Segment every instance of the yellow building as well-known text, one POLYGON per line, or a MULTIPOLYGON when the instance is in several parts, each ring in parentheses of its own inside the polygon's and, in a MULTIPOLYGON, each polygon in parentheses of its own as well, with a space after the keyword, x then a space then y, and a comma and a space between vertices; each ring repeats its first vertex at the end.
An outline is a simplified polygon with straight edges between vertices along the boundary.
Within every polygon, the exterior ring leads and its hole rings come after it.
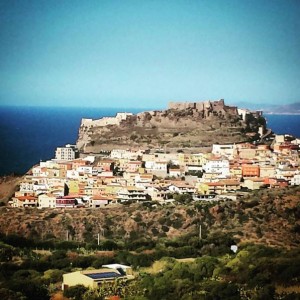
POLYGON ((251 159, 255 158, 257 154, 256 149, 250 148, 241 148, 238 153, 240 158, 243 159, 251 159))
POLYGON ((207 163, 208 159, 207 155, 202 153, 197 153, 199 154, 192 154, 191 157, 191 164, 194 165, 202 166, 207 163))
POLYGON ((259 177, 255 177, 257 178, 246 178, 244 181, 243 186, 249 188, 247 189, 254 190, 259 189, 263 184, 264 186, 264 179, 259 177))
POLYGON ((276 170, 274 166, 261 166, 260 169, 260 176, 264 178, 269 177, 274 177, 276 173, 276 170))
POLYGON ((201 153, 195 154, 191 154, 179 153, 178 155, 178 159, 179 165, 183 166, 188 165, 192 165, 201 166, 205 164, 207 162, 208 158, 206 154, 201 153))
POLYGON ((68 182, 69 192, 71 194, 79 194, 79 184, 78 180, 71 180, 68 182))
POLYGON ((187 154, 182 153, 178 154, 178 159, 179 165, 183 166, 189 164, 190 160, 190 156, 192 155, 188 154, 187 154))
POLYGON ((105 187, 105 194, 110 195, 114 195, 118 194, 118 193, 123 187, 119 184, 107 184, 105 187))
POLYGON ((222 181, 215 182, 201 183, 198 187, 198 192, 201 194, 223 194, 229 192, 235 191, 240 188, 240 184, 239 181, 233 180, 220 180, 222 181))
POLYGON ((208 194, 209 192, 209 187, 207 183, 200 183, 200 185, 199 183, 197 187, 198 189, 198 193, 203 194, 208 194))
POLYGON ((237 167, 231 167, 230 169, 230 173, 231 177, 236 178, 241 178, 242 176, 242 168, 239 166, 235 166, 237 167))

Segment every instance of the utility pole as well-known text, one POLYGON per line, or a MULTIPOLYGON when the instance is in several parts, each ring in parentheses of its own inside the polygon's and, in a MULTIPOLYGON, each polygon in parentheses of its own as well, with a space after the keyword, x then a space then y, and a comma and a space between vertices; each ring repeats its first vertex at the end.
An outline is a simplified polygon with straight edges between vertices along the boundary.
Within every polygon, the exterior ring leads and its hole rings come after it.
POLYGON ((202 238, 202 226, 200 223, 199 228, 199 240, 203 239, 202 238))
POLYGON ((104 228, 101 228, 100 226, 97 236, 97 243, 99 247, 100 243, 100 235, 102 239, 103 237, 104 239, 104 228))
POLYGON ((67 229, 66 236, 66 241, 70 240, 69 239, 69 231, 67 229))

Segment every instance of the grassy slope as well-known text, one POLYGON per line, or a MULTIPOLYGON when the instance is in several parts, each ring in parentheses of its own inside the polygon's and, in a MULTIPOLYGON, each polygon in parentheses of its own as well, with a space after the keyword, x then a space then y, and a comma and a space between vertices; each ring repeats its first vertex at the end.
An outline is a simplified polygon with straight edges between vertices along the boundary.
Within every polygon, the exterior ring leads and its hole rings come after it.
POLYGON ((155 208, 136 205, 99 209, 70 209, 66 210, 50 209, 17 209, 5 207, 0 208, 0 232, 7 233, 16 233, 27 237, 44 239, 53 238, 65 241, 67 230, 69 234, 69 240, 95 242, 98 232, 104 233, 104 238, 123 241, 128 240, 146 240, 166 238, 171 239, 188 234, 198 239, 199 224, 202 224, 202 233, 205 238, 213 238, 217 235, 230 234, 236 241, 261 243, 266 245, 290 248, 298 247, 300 239, 299 231, 300 225, 300 188, 296 187, 283 190, 266 190, 254 193, 250 196, 235 202, 231 201, 215 203, 195 203, 170 207, 159 207, 155 208))

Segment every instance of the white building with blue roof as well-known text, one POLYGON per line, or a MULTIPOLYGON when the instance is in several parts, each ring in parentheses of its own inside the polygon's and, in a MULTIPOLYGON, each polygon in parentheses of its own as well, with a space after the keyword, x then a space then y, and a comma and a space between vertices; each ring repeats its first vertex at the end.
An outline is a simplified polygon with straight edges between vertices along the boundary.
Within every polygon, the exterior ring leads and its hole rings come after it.
POLYGON ((117 264, 108 265, 101 269, 91 270, 77 271, 69 273, 63 275, 63 280, 62 289, 64 290, 72 286, 79 285, 83 285, 87 287, 93 288, 97 288, 99 286, 104 282, 113 282, 118 279, 124 280, 133 279, 132 271, 131 267, 117 264))

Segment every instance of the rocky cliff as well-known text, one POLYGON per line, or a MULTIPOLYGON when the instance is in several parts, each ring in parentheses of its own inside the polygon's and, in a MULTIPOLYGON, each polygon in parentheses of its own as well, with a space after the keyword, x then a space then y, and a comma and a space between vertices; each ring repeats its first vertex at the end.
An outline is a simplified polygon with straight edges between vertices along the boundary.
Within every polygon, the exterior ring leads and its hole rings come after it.
POLYGON ((167 110, 158 111, 149 111, 136 114, 118 113, 116 117, 112 118, 103 118, 98 120, 82 119, 78 138, 77 145, 81 152, 91 152, 96 153, 102 150, 110 150, 114 148, 159 148, 163 147, 172 148, 193 148, 209 146, 213 143, 234 143, 243 141, 247 141, 257 135, 260 127, 265 125, 265 121, 260 112, 252 112, 225 105, 224 100, 223 99, 216 101, 192 102, 170 102, 167 110))
POLYGON ((20 183, 22 179, 22 177, 10 175, 11 176, 8 176, 0 177, 0 205, 3 205, 7 203, 9 199, 13 196, 16 190, 18 190, 18 186, 20 183))

